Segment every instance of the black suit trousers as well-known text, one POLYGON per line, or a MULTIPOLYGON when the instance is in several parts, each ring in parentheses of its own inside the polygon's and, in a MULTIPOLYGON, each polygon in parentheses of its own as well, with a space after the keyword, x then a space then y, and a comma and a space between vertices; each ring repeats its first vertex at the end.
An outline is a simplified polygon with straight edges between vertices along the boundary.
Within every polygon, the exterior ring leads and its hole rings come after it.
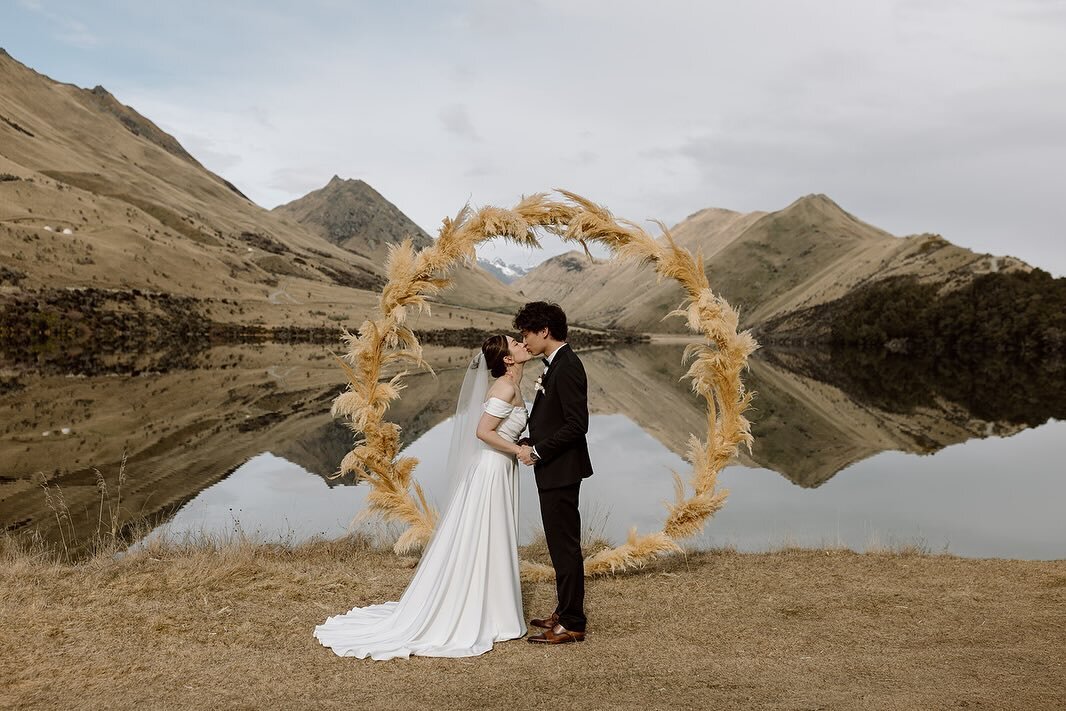
POLYGON ((581 523, 578 506, 580 482, 557 488, 538 490, 547 545, 556 575, 559 623, 569 631, 586 631, 586 618, 583 607, 584 595, 584 580, 583 557, 580 544, 581 523))

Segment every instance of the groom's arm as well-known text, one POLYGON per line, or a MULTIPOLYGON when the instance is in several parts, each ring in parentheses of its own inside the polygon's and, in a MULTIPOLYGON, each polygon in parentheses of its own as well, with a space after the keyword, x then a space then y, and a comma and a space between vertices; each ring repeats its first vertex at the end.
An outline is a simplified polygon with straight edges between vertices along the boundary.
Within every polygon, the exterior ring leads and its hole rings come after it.
POLYGON ((554 378, 553 386, 557 388, 563 413, 563 424, 554 434, 542 441, 535 443, 534 450, 541 462, 549 461, 575 442, 580 441, 588 432, 589 420, 587 396, 587 379, 584 369, 579 360, 575 360, 569 366, 561 370, 554 378))

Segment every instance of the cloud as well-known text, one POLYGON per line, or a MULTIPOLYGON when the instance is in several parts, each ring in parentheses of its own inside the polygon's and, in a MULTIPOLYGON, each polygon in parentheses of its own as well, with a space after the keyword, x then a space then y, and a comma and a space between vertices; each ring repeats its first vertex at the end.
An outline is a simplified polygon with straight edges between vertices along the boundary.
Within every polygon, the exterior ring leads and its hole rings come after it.
POLYGON ((85 23, 69 14, 69 10, 55 11, 49 9, 42 0, 18 0, 18 4, 24 9, 40 15, 53 25, 52 38, 64 44, 83 49, 91 49, 100 45, 100 39, 85 23))
POLYGON ((438 113, 441 123, 448 132, 458 137, 474 141, 480 140, 466 107, 458 103, 443 107, 438 113))
POLYGON ((297 168, 281 168, 273 171, 268 178, 265 184, 272 189, 296 197, 301 196, 324 186, 330 177, 325 175, 318 170, 297 168))
MULTIPOLYGON (((540 0, 536 2, 473 0, 423 5, 416 13, 397 5, 309 1, 297 14, 276 4, 241 1, 222 4, 191 0, 196 13, 128 1, 120 14, 94 13, 93 21, 124 38, 98 66, 100 82, 189 145, 191 151, 267 208, 293 199, 337 174, 364 179, 429 231, 464 204, 511 204, 523 194, 559 186, 585 193, 625 218, 674 222, 704 207, 717 206, 747 211, 780 209, 802 194, 824 191, 857 216, 900 235, 931 230, 979 251, 1006 252, 1066 274, 1060 227, 1066 219, 1055 192, 1066 152, 1066 22, 1061 3, 1037 0, 926 3, 918 0, 854 3, 803 0, 721 3, 540 0), (156 68, 147 79, 121 73, 146 64, 156 68)), ((499 244, 500 257, 523 264, 540 257, 499 244)))
POLYGON ((474 178, 479 178, 493 175, 495 173, 495 169, 492 165, 485 163, 478 163, 465 170, 463 174, 465 177, 474 178))

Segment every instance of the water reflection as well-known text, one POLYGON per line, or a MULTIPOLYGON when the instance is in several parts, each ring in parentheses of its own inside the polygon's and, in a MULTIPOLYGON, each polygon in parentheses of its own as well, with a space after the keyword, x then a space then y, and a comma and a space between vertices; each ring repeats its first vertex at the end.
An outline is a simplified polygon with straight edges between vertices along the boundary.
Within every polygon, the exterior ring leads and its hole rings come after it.
MULTIPOLYGON (((806 544, 916 541, 970 555, 1063 557, 1063 528, 1045 516, 1045 502, 1062 493, 1054 441, 1063 434, 1061 422, 1031 429, 1051 418, 1066 418, 1063 378, 1055 368, 998 363, 924 362, 908 358, 804 351, 764 350, 753 361, 745 382, 758 393, 752 417, 757 446, 721 477, 733 493, 727 508, 712 521, 704 543, 731 543, 748 550, 793 541, 806 544), (1012 513, 994 505, 1003 494, 1003 471, 1011 471, 1012 513), (1014 534, 998 524, 1013 521, 1014 534)), ((37 527, 46 537, 59 535, 39 485, 43 473, 62 489, 74 525, 85 531, 95 525, 100 498, 95 469, 101 470, 113 496, 123 448, 131 455, 122 496, 123 516, 170 524, 170 530, 231 530, 237 520, 244 532, 283 538, 342 532, 365 498, 365 486, 331 476, 352 440, 346 425, 329 419, 328 406, 341 387, 338 370, 325 346, 262 344, 215 348, 195 356, 185 367, 160 372, 74 376, 9 368, 0 374, 0 523, 11 532, 37 527)), ((703 405, 679 379, 682 345, 666 345, 583 352, 590 382, 591 442, 597 473, 583 491, 591 531, 618 540, 631 524, 648 531, 660 527, 665 509, 657 503, 672 497, 670 470, 688 471, 680 456, 691 433, 705 432, 703 405)), ((469 351, 461 349, 429 349, 437 375, 417 374, 392 411, 411 453, 423 460, 416 474, 432 493, 442 476, 448 424, 469 351)), ((526 540, 540 527, 531 475, 523 477, 522 523, 526 540)))
POLYGON ((203 490, 176 512, 172 518, 153 531, 153 535, 181 539, 202 534, 244 536, 267 541, 305 540, 316 536, 335 537, 344 533, 353 516, 365 503, 366 487, 340 487, 333 491, 324 479, 309 472, 299 465, 270 453, 262 453, 251 458, 223 480, 203 490))
MULTIPOLYGON (((727 506, 711 521, 703 535, 689 542, 696 547, 728 545, 747 552, 787 545, 844 547, 860 550, 890 546, 911 546, 969 556, 1049 559, 1066 556, 1066 518, 1062 517, 1059 502, 1066 498, 1066 480, 1051 467, 1018 468, 1015 463, 1025 458, 1052 463, 1066 434, 1066 423, 1056 421, 1008 439, 995 437, 947 448, 931 457, 888 451, 853 466, 842 476, 816 490, 799 488, 768 469, 733 466, 721 473, 721 484, 732 492, 727 506)), ((357 486, 331 492, 322 479, 279 457, 267 453, 253 458, 223 481, 201 492, 158 531, 175 538, 207 532, 241 533, 265 540, 300 541, 312 536, 335 537, 348 531, 353 512, 363 508, 367 487, 357 486)), ((591 417, 590 444, 596 473, 582 488, 582 513, 587 537, 621 541, 633 524, 645 532, 662 526, 665 501, 672 496, 671 471, 684 471, 684 462, 622 414, 591 417)), ((441 506, 447 481, 442 462, 452 433, 450 419, 429 430, 406 451, 422 460, 417 473, 431 501, 441 506)), ((531 470, 523 467, 520 482, 521 541, 529 542, 542 531, 531 470)), ((356 527, 374 533, 378 527, 364 523, 356 527)))
MULTIPOLYGON (((266 452, 249 460, 225 479, 199 493, 158 530, 158 534, 178 539, 208 531, 243 534, 265 540, 300 540, 316 535, 335 537, 350 530, 354 513, 362 510, 366 500, 367 486, 342 487, 342 491, 330 491, 321 478, 282 458, 266 452)), ((655 505, 672 497, 672 470, 684 471, 682 461, 624 416, 617 415, 592 415, 589 440, 597 475, 586 481, 583 489, 585 534, 591 538, 616 538, 624 535, 631 524, 645 530, 661 527, 665 506, 655 505)), ((444 507, 448 479, 445 469, 446 451, 451 440, 452 422, 450 418, 427 431, 404 451, 420 459, 417 476, 433 506, 444 507)), ((542 531, 533 470, 521 466, 519 520, 521 541, 530 542, 542 531)), ((373 533, 379 530, 378 525, 357 523, 353 528, 373 533)))
POLYGON ((1066 480, 1058 464, 1066 431, 1066 422, 1055 421, 1007 438, 993 437, 951 446, 929 456, 887 451, 852 466, 817 490, 792 486, 771 470, 730 467, 720 479, 732 492, 728 504, 708 526, 703 539, 713 545, 733 545, 742 550, 761 550, 778 545, 843 546, 859 551, 878 547, 915 545, 932 552, 947 551, 963 556, 1038 559, 1066 558, 1066 519, 1061 514, 1061 502, 1066 496, 1066 480))

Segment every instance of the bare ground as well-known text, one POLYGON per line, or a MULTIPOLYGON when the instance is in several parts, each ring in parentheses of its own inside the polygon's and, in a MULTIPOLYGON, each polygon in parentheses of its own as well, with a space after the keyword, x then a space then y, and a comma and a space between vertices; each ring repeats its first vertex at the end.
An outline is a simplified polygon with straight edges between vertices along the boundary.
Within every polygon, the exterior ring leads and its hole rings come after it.
MULTIPOLYGON (((702 553, 660 562, 636 574, 590 581, 588 588, 589 635, 583 644, 544 648, 519 640, 499 644, 483 657, 459 660, 420 658, 379 662, 336 657, 312 638, 312 626, 350 607, 397 598, 410 578, 413 561, 376 551, 359 541, 307 544, 294 549, 258 545, 149 550, 72 566, 9 553, 0 570, 0 708, 321 708, 394 709, 567 708, 940 709, 945 708, 1034 709, 1066 708, 1066 563, 966 559, 905 553, 856 554, 844 551, 791 550, 765 554, 702 553)), ((554 590, 551 584, 524 585, 526 615, 550 612, 554 590)))

